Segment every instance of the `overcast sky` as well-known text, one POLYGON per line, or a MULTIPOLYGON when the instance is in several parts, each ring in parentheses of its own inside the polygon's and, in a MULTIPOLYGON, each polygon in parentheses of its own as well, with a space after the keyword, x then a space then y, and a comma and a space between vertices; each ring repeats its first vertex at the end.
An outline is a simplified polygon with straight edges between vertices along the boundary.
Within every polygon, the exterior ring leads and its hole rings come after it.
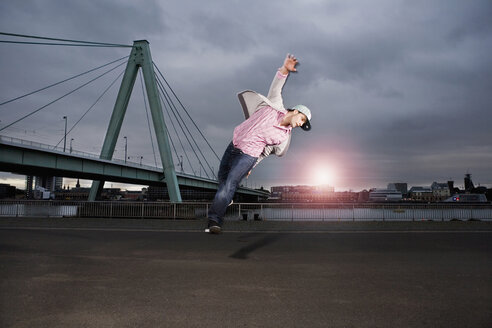
MULTIPOLYGON (((329 183, 339 190, 385 187, 390 182, 407 182, 409 187, 453 180, 457 186, 463 185, 463 174, 470 172, 475 183, 492 187, 492 4, 491 0, 396 1, 253 1, 130 1, 126 0, 102 1, 0 1, 0 31, 58 38, 129 44, 136 40, 149 40, 153 59, 220 157, 231 139, 234 127, 242 122, 243 116, 236 95, 240 90, 251 89, 266 94, 274 74, 287 53, 293 53, 301 61, 297 73, 290 76, 283 91, 285 105, 305 104, 312 110, 312 129, 309 133, 296 128, 288 154, 282 158, 270 157, 257 166, 248 181, 248 185, 269 187, 277 185, 329 183)), ((7 44, 0 43, 0 102, 10 99, 72 76, 129 54, 130 48, 89 48, 7 44)), ((67 115, 69 127, 87 110, 122 70, 123 66, 112 73, 6 130, 0 134, 55 145, 64 135, 63 115, 67 115)), ((128 153, 136 162, 141 155, 145 164, 153 165, 154 161, 139 79, 137 80, 116 149, 115 158, 123 158, 124 144, 123 136, 128 136, 128 153)), ((95 153, 100 151, 118 89, 118 82, 69 135, 74 149, 95 153)), ((69 82, 0 107, 0 128, 73 89, 89 78, 69 82)), ((0 181, 23 186, 23 177, 0 172, 0 181)), ((208 151, 211 164, 217 170, 218 163, 208 151)), ((184 171, 191 170, 185 161, 184 171)), ((1 36, 0 40, 15 40, 1 36)))

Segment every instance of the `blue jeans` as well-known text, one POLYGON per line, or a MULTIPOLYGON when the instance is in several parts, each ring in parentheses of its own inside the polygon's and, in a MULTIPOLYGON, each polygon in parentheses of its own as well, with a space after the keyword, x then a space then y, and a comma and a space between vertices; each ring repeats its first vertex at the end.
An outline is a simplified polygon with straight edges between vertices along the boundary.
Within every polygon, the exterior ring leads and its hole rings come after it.
POLYGON ((222 158, 218 174, 218 188, 212 204, 208 212, 208 218, 222 225, 224 216, 227 208, 233 198, 236 191, 241 181, 253 167, 257 160, 257 158, 244 153, 239 149, 235 148, 232 141, 227 148, 222 158))

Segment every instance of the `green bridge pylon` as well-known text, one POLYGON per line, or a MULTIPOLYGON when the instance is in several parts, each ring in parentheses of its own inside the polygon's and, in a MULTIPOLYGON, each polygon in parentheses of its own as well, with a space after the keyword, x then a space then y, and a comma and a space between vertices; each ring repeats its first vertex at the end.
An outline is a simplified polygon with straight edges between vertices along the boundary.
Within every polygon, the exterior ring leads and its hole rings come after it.
MULTIPOLYGON (((181 202, 182 200, 172 157, 168 135, 167 127, 165 123, 160 100, 148 41, 144 40, 134 41, 133 46, 120 87, 103 145, 100 156, 101 159, 111 160, 120 131, 139 68, 142 68, 146 90, 158 146, 163 168, 164 178, 169 194, 171 202, 181 202)), ((94 180, 90 191, 88 200, 93 201, 99 198, 105 181, 98 181, 94 180)))

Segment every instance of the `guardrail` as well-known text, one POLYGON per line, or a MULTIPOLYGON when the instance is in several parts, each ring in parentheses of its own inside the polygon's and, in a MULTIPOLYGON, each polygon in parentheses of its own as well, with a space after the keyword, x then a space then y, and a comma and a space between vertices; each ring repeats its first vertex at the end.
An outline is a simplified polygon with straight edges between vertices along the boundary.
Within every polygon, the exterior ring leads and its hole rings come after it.
MULTIPOLYGON (((64 151, 62 147, 57 147, 50 145, 32 141, 11 137, 0 135, 0 142, 6 144, 14 145, 18 145, 24 147, 57 153, 67 155, 80 157, 99 160, 104 160, 106 159, 101 159, 99 155, 94 154, 76 150, 68 151, 64 151)), ((160 171, 163 169, 161 168, 124 160, 114 158, 105 160, 107 161, 123 165, 135 167, 140 168, 144 168, 150 170, 156 170, 160 171)))
MULTIPOLYGON (((228 208, 224 220, 257 220, 280 221, 424 221, 476 220, 492 221, 492 205, 488 204, 484 205, 476 204, 471 205, 459 204, 339 204, 275 203, 235 203, 228 208)), ((202 219, 206 218, 210 203, 201 203, 191 202, 183 203, 110 201, 104 202, 68 201, 0 201, 0 217, 67 217, 78 218, 89 217, 112 218, 145 218, 168 219, 202 219)))

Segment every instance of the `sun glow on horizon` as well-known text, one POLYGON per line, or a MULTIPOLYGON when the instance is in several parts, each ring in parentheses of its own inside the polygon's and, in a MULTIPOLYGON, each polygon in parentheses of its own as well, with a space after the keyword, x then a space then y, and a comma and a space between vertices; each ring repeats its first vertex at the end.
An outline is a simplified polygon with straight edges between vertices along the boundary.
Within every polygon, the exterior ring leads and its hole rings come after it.
POLYGON ((315 167, 314 167, 312 171, 311 180, 313 185, 328 185, 333 187, 335 186, 336 178, 336 171, 331 166, 327 165, 319 165, 315 167))

